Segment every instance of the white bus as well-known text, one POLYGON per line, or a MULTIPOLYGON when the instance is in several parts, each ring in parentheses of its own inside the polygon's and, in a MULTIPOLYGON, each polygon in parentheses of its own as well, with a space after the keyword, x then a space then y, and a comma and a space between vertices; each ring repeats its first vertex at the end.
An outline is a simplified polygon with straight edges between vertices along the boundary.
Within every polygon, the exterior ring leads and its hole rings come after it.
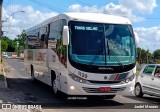
POLYGON ((30 73, 33 80, 36 79, 45 83, 52 87, 55 94, 62 92, 68 95, 86 95, 107 96, 113 98, 117 94, 122 94, 129 93, 133 91, 135 82, 136 64, 136 40, 133 31, 131 23, 128 19, 121 17, 111 15, 90 13, 65 13, 49 19, 27 30, 26 31, 26 42, 29 48, 25 50, 25 62, 26 68, 30 73))

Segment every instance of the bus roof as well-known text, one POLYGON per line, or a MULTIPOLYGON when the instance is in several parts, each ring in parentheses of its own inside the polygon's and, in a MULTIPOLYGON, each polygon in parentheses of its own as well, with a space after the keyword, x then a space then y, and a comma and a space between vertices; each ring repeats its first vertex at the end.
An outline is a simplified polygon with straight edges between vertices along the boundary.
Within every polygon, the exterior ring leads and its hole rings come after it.
POLYGON ((47 25, 49 23, 54 21, 58 19, 66 19, 68 21, 72 20, 77 21, 91 22, 100 23, 105 23, 120 24, 131 24, 130 20, 129 20, 126 18, 118 16, 105 14, 97 13, 75 13, 69 12, 71 13, 67 13, 61 14, 57 16, 52 17, 46 20, 39 24, 32 27, 27 30, 28 31, 35 29, 41 26, 47 25))
POLYGON ((112 15, 105 14, 99 13, 63 13, 70 18, 75 19, 77 19, 77 21, 82 21, 93 22, 102 23, 106 23, 121 24, 131 24, 130 20, 127 19, 123 17, 112 15))

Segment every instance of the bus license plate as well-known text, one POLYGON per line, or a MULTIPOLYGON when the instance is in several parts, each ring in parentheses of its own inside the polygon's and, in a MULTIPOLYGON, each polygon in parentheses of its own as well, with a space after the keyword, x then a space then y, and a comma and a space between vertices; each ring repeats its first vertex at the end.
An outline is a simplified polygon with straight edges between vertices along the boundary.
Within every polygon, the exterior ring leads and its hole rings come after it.
POLYGON ((100 87, 99 90, 101 92, 110 92, 111 91, 111 87, 100 87))

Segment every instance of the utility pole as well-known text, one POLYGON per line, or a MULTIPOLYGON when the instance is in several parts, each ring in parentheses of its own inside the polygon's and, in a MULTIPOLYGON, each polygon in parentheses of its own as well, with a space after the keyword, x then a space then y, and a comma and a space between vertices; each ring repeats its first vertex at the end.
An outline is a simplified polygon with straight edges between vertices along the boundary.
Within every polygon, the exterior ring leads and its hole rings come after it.
POLYGON ((140 48, 139 57, 139 63, 141 66, 141 50, 140 48))
POLYGON ((148 45, 146 45, 147 47, 147 56, 146 54, 147 58, 147 65, 149 62, 149 49, 148 45))
POLYGON ((2 36, 2 8, 3 0, 0 0, 0 39, 2 36))
POLYGON ((155 50, 155 46, 157 45, 154 45, 154 53, 153 51, 154 55, 154 63, 156 63, 155 52, 154 54, 155 50))
POLYGON ((2 8, 3 0, 0 0, 0 60, 2 63, 2 58, 1 45, 1 41, 3 33, 2 30, 2 8))
POLYGON ((149 62, 148 56, 149 52, 149 48, 147 51, 147 65, 149 62))

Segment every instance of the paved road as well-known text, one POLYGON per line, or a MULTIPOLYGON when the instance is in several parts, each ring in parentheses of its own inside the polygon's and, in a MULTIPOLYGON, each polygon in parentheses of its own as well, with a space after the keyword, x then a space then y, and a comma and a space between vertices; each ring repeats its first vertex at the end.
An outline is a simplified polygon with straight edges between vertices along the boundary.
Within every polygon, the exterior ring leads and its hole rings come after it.
POLYGON ((24 103, 41 103, 53 104, 64 107, 63 106, 65 105, 65 107, 70 107, 68 108, 77 107, 95 109, 100 108, 98 109, 105 108, 124 108, 128 107, 132 108, 135 106, 132 104, 130 106, 130 103, 135 103, 138 105, 141 103, 154 103, 152 102, 160 103, 160 102, 159 98, 155 97, 148 96, 144 96, 144 98, 138 98, 134 96, 124 96, 118 95, 112 100, 97 100, 93 99, 89 100, 75 100, 69 101, 64 98, 63 99, 54 97, 52 93, 52 92, 51 88, 46 85, 39 82, 35 83, 32 83, 30 75, 25 71, 24 67, 24 63, 22 60, 16 59, 4 59, 4 62, 7 68, 6 73, 8 88, 19 91, 21 91, 23 94, 19 100, 24 103))

